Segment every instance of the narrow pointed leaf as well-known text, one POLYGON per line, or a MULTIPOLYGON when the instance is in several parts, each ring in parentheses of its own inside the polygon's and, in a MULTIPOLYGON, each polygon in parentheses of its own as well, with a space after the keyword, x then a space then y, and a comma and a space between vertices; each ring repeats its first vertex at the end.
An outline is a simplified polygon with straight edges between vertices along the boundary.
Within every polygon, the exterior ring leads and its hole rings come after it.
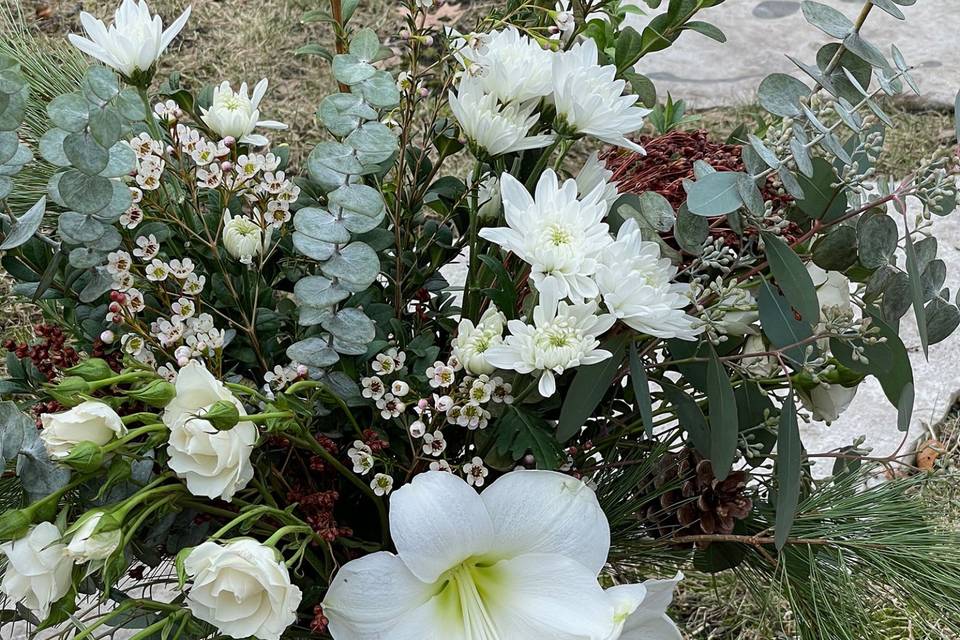
POLYGON ((712 348, 707 369, 707 393, 709 404, 711 461, 717 480, 723 481, 729 474, 737 453, 739 422, 735 394, 729 377, 724 366, 712 348))
POLYGON ((631 343, 629 354, 629 359, 632 383, 639 413, 643 422, 645 434, 649 437, 653 437, 653 426, 652 403, 649 387, 649 380, 642 362, 639 357, 635 343, 631 343))
POLYGON ((778 485, 775 526, 775 542, 778 550, 782 549, 787 541, 794 522, 799 501, 802 466, 802 444, 800 439, 794 395, 791 390, 782 408, 779 424, 777 447, 778 453, 776 470, 778 485))

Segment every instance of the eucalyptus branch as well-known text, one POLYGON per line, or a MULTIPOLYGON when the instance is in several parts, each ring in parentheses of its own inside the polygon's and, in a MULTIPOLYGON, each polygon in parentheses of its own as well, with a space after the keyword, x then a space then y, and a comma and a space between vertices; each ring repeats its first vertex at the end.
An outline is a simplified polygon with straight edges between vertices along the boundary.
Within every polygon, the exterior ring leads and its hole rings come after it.
MULTIPOLYGON (((856 35, 858 36, 863 26, 874 7, 873 0, 866 0, 855 23, 850 35, 856 35)), ((839 66, 843 56, 848 50, 845 42, 842 42, 833 57, 829 62, 823 72, 825 77, 830 75, 839 66)), ((817 83, 812 93, 818 92, 822 87, 822 83, 817 83)))

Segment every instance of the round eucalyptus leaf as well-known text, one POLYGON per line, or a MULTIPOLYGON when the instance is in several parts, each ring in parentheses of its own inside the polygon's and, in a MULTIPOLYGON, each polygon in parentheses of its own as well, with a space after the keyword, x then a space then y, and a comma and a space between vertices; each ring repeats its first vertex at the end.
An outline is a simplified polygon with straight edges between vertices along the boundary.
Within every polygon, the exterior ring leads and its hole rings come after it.
POLYGON ((709 217, 723 215, 735 211, 740 208, 743 204, 738 187, 738 179, 746 174, 735 172, 715 172, 704 176, 691 184, 687 192, 688 197, 687 204, 689 211, 694 214, 709 217))
POLYGON ((101 211, 109 205, 114 197, 114 188, 111 180, 98 176, 87 175, 75 169, 70 169, 62 174, 57 185, 57 191, 65 206, 78 212, 91 214, 101 211))
POLYGON ((946 264, 943 260, 935 259, 928 263, 921 275, 921 282, 924 301, 928 301, 938 296, 945 282, 947 274, 947 269, 946 264))
POLYGON ((108 149, 118 142, 122 133, 122 128, 123 124, 118 111, 109 107, 92 110, 89 120, 89 129, 94 139, 102 147, 108 149))
POLYGON ((128 186, 121 181, 117 180, 110 180, 112 188, 112 196, 110 201, 107 206, 95 213, 96 217, 102 221, 112 223, 118 220, 122 214, 128 210, 132 204, 132 194, 128 186))
POLYGON ((55 203, 62 207, 66 206, 59 192, 59 184, 64 173, 55 173, 50 178, 48 182, 47 189, 48 198, 55 203))
POLYGON ((109 157, 107 166, 99 175, 106 178, 119 178, 129 175, 136 167, 136 155, 130 147, 125 141, 119 141, 109 148, 109 157))
POLYGON ((19 93, 27 84, 22 74, 15 68, 0 69, 0 94, 11 95, 19 93))
POLYGON ((287 348, 286 354, 291 360, 310 367, 324 368, 331 366, 339 361, 339 355, 329 346, 329 341, 318 337, 312 337, 295 343, 287 348))
POLYGON ((385 71, 377 71, 373 76, 351 87, 353 91, 358 92, 370 106, 380 109, 390 109, 399 104, 400 94, 395 81, 391 74, 385 71))
POLYGON ((11 177, 5 176, 0 175, 0 199, 4 199, 12 192, 13 186, 13 181, 11 177))
POLYGON ((20 143, 13 157, 8 160, 6 164, 0 167, 0 175, 15 175, 19 172, 20 168, 33 160, 33 154, 29 146, 24 143, 20 143), (4 169, 11 169, 5 172, 4 169))
POLYGON ((317 163, 322 166, 342 174, 361 174, 365 170, 358 158, 358 151, 352 147, 345 144, 333 142, 319 143, 308 159, 308 170, 313 174, 311 167, 312 163, 317 163))
POLYGON ((950 337, 960 325, 960 309, 953 305, 937 297, 926 306, 925 313, 928 340, 928 344, 936 344, 950 337))
POLYGON ((810 89, 806 84, 790 75, 779 73, 775 73, 766 77, 761 83, 758 89, 758 99, 762 107, 772 114, 784 117, 796 117, 802 114, 800 106, 801 100, 810 95, 810 89))
POLYGON ((703 245, 709 234, 709 222, 705 217, 691 214, 686 205, 682 205, 677 213, 674 235, 677 242, 681 249, 692 255, 700 255, 703 250, 703 245))
POLYGON ((345 244, 350 241, 351 235, 343 223, 328 212, 318 208, 305 208, 298 211, 294 219, 294 226, 296 231, 311 237, 328 243, 345 244))
POLYGON ((910 280, 907 274, 901 271, 896 271, 890 275, 885 284, 881 305, 881 312, 886 322, 896 322, 908 311, 912 303, 912 296, 910 280))
POLYGON ((0 131, 12 131, 18 129, 22 123, 26 114, 27 103, 29 96, 29 90, 26 86, 21 92, 10 95, 0 94, 4 98, 0 115, 0 131))
POLYGON ((331 307, 314 307, 306 305, 299 306, 299 310, 298 324, 302 326, 315 326, 320 324, 334 312, 331 307))
POLYGON ((835 38, 843 39, 853 31, 855 25, 846 15, 830 6, 811 0, 805 0, 802 5, 803 14, 808 22, 825 33, 835 38))
POLYGON ((377 122, 369 122, 362 125, 345 139, 345 143, 356 149, 359 161, 363 164, 376 164, 386 161, 397 151, 398 145, 397 137, 387 126, 377 122))
POLYGON ((346 136, 359 127, 360 123, 365 120, 373 120, 377 118, 377 112, 366 104, 359 95, 346 93, 336 93, 328 96, 322 101, 318 110, 318 115, 326 128, 334 135, 341 137, 346 136))
POLYGON ((326 261, 332 257, 336 248, 335 244, 325 242, 302 233, 295 231, 292 237, 293 243, 296 249, 309 258, 320 261, 326 261))
POLYGON ((95 176, 107 167, 109 159, 109 151, 98 143, 89 131, 70 133, 63 139, 63 150, 70 163, 78 170, 90 176, 95 176))
POLYGON ((69 264, 75 268, 82 269, 92 268, 103 264, 105 260, 106 254, 92 250, 86 247, 78 247, 71 250, 69 257, 69 264))
POLYGON ((360 60, 366 62, 372 62, 376 61, 380 50, 380 43, 377 35, 371 28, 362 28, 353 34, 350 44, 349 52, 360 60))
POLYGON ((65 130, 54 128, 46 132, 41 138, 39 142, 39 150, 42 157, 48 162, 59 167, 70 167, 71 163, 64 150, 63 145, 65 138, 70 134, 65 130))
POLYGON ((321 268, 324 275, 331 278, 336 278, 343 282, 345 287, 351 290, 363 290, 373 283, 380 271, 380 263, 378 255, 371 247, 361 242, 353 242, 332 256, 321 268))
POLYGON ((129 86, 121 91, 117 98, 116 103, 121 115, 129 121, 138 122, 145 120, 146 114, 143 102, 136 90, 129 86))
POLYGON ((334 57, 332 68, 335 78, 340 82, 349 85, 354 85, 370 78, 377 72, 376 68, 367 62, 352 54, 342 54, 334 57))
POLYGON ((97 240, 104 234, 107 227, 92 216, 72 211, 68 211, 60 214, 58 218, 58 231, 62 238, 70 244, 85 245, 97 240))
POLYGON ((104 226, 104 233, 97 239, 87 243, 87 247, 96 251, 103 252, 108 252, 116 249, 122 244, 122 238, 118 230, 112 226, 104 226))
POLYGON ((18 150, 20 145, 18 136, 15 131, 2 131, 0 134, 0 166, 13 159, 18 150))
POLYGON ((367 344, 356 343, 344 340, 334 334, 333 341, 333 345, 334 350, 343 355, 356 356, 361 356, 366 354, 367 350, 367 344))
MULTIPOLYGON (((847 73, 851 74, 863 88, 869 89, 873 73, 871 64, 852 52, 845 49, 841 54, 839 63, 828 79, 829 86, 833 88, 837 95, 844 98, 853 104, 859 103, 862 99, 861 93, 850 81, 847 77, 847 73)), ((838 53, 841 45, 837 43, 831 43, 822 47, 818 52, 816 58, 818 68, 823 72, 838 53)))
POLYGON ((329 318, 322 324, 323 328, 342 341, 357 344, 366 344, 373 340, 376 334, 375 323, 358 308, 346 308, 338 311, 329 318))
POLYGON ((321 276, 308 276, 298 281, 294 287, 294 293, 297 300, 300 304, 318 308, 330 307, 348 298, 350 293, 336 285, 328 278, 321 276))
POLYGON ((89 97, 94 96, 99 99, 101 104, 111 100, 119 94, 119 86, 117 77, 113 71, 101 66, 93 66, 87 72, 84 78, 84 86, 85 94, 89 97))
POLYGON ((334 170, 318 161, 315 155, 316 150, 307 158, 307 168, 310 179, 326 192, 332 191, 349 182, 349 176, 334 170))
POLYGON ((857 233, 859 249, 859 258, 862 265, 869 269, 875 269, 888 263, 895 252, 898 244, 899 232, 898 226, 890 217, 883 213, 878 214, 870 213, 861 216, 857 226, 857 233))
POLYGON ((340 187, 328 194, 328 201, 332 209, 336 207, 344 211, 368 218, 376 218, 384 212, 385 206, 382 195, 377 189, 363 184, 352 184, 340 187))
POLYGON ((98 299, 113 287, 113 277, 105 267, 96 267, 93 272, 93 276, 86 284, 79 294, 80 301, 84 303, 91 303, 98 299))
POLYGON ((47 113, 50 121, 58 127, 69 132, 80 132, 85 129, 89 120, 89 106, 83 95, 77 92, 57 96, 47 106, 47 113))
POLYGON ((813 260, 816 265, 828 271, 844 271, 856 263, 858 255, 857 249, 858 235, 856 230, 851 226, 842 225, 836 227, 828 233, 817 240, 812 249, 813 260))

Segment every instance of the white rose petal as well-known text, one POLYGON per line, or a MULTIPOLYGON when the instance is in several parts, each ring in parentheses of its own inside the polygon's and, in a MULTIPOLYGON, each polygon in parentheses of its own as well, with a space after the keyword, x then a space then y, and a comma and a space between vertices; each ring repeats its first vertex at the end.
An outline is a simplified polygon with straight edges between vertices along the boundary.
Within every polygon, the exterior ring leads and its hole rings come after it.
POLYGON ((62 413, 41 415, 42 430, 40 436, 51 458, 60 459, 67 457, 75 445, 84 441, 89 441, 101 446, 106 444, 115 438, 125 435, 127 430, 118 414, 105 403, 97 401, 86 401, 62 413))
POLYGON ((35 614, 38 619, 43 620, 49 615, 51 605, 65 596, 72 585, 71 575, 73 563, 66 554, 66 546, 60 542, 61 534, 54 524, 43 522, 32 527, 25 537, 0 545, 0 554, 6 556, 7 562, 0 589, 10 599, 20 603, 35 614))

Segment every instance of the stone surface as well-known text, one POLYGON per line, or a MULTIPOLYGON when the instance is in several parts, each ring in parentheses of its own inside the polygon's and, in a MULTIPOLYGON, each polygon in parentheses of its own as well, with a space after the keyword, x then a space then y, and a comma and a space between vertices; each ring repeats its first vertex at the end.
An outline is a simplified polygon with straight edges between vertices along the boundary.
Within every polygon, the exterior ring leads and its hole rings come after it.
MULTIPOLYGON (((788 54, 808 63, 812 62, 820 46, 835 41, 805 21, 799 0, 731 0, 721 5, 704 11, 697 17, 721 27, 729 40, 723 45, 694 32, 684 33, 671 48, 644 57, 637 70, 651 77, 663 97, 669 92, 696 108, 737 105, 751 101, 761 80, 772 72, 784 72, 808 80, 784 54, 788 54)), ((952 105, 960 82, 960 55, 956 47, 956 35, 960 30, 960 11, 955 0, 924 0, 912 6, 901 7, 907 21, 900 21, 874 7, 862 32, 865 38, 875 44, 890 57, 890 43, 897 44, 910 65, 918 67, 913 73, 927 101, 952 105)), ((819 0, 838 9, 854 20, 863 4, 861 0, 819 0)), ((632 17, 634 26, 642 27, 647 20, 632 17)), ((640 0, 632 0, 641 7, 647 6, 640 0)))

